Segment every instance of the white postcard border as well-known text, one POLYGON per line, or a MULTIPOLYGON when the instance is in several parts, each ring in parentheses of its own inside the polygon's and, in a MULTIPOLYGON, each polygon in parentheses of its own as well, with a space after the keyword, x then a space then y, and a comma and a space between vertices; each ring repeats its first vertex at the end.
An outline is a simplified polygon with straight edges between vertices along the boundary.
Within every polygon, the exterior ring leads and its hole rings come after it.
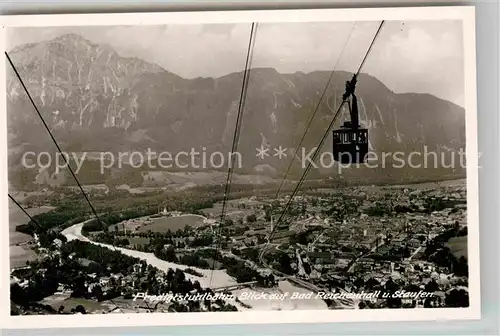
MULTIPOLYGON (((351 322, 445 320, 480 319, 479 215, 477 121, 475 30, 475 12, 472 6, 448 6, 444 7, 421 7, 354 9, 226 11, 110 14, 25 15, 0 17, 1 28, 14 27, 142 25, 213 23, 272 22, 307 22, 403 20, 459 20, 463 21, 464 53, 466 129, 468 241, 469 279, 469 292, 470 306, 466 308, 383 309, 367 310, 264 311, 201 313, 177 313, 173 314, 153 313, 129 314, 10 316, 9 270, 9 236, 8 219, 8 197, 6 191, 0 195, 0 215, 3 223, 0 288, 0 314, 3 328, 14 329, 85 327, 189 325, 292 323, 351 322)), ((6 106, 6 93, 0 95, 1 112, 0 117, 0 155, 5 161, 7 157, 6 106)), ((2 190, 8 190, 6 161, 0 167, 0 177, 2 190)), ((0 85, 2 92, 6 92, 6 62, 1 62, 0 71, 2 78, 0 85)), ((0 35, 0 44, 5 51, 5 28, 0 35)))

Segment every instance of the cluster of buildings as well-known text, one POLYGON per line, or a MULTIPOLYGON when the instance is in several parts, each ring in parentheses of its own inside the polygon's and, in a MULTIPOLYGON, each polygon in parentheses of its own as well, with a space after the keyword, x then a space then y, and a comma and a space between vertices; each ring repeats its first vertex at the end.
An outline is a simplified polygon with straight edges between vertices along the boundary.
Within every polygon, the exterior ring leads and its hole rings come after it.
POLYGON ((292 222, 276 224, 264 218, 272 201, 277 208, 272 217, 278 217, 279 212, 288 199, 270 200, 257 204, 247 205, 246 209, 252 209, 259 220, 253 222, 240 218, 234 220, 234 225, 228 229, 229 248, 243 249, 264 247, 270 244, 276 250, 287 253, 291 261, 291 267, 298 276, 313 283, 326 285, 333 284, 343 285, 347 291, 352 289, 351 279, 360 278, 365 280, 374 279, 383 284, 389 279, 397 280, 402 285, 416 284, 422 287, 432 280, 436 280, 442 293, 458 283, 462 284, 465 280, 452 274, 450 270, 438 266, 423 259, 427 243, 451 227, 463 228, 467 226, 466 189, 464 185, 439 188, 424 188, 412 189, 408 188, 358 187, 343 189, 342 193, 326 190, 318 194, 295 198, 291 211, 296 214, 292 222), (369 210, 377 205, 386 212, 372 215, 369 210), (271 241, 267 241, 272 228, 274 229, 271 241), (296 239, 301 235, 307 238, 296 239))

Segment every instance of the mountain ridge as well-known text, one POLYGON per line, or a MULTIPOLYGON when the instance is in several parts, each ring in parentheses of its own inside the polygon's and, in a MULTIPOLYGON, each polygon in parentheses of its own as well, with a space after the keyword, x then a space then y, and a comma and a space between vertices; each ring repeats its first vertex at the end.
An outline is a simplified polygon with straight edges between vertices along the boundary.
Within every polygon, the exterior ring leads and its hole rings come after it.
MULTIPOLYGON (((225 151, 231 148, 243 77, 243 71, 216 77, 183 78, 155 64, 133 57, 121 57, 112 47, 99 45, 76 34, 67 34, 51 40, 20 47, 9 54, 45 119, 63 148, 100 149, 104 151, 137 150, 141 151, 152 146, 173 152, 189 148, 207 147, 212 151, 225 151)), ((449 149, 456 151, 465 146, 465 112, 463 108, 449 101, 424 93, 395 93, 375 77, 361 73, 358 79, 357 95, 359 102, 361 124, 370 130, 370 148, 377 152, 402 150, 406 152, 428 146, 433 150, 449 149)), ((248 156, 249 170, 266 163, 279 172, 289 164, 272 157, 264 163, 255 158, 255 149, 261 146, 295 148, 327 82, 330 72, 318 70, 307 73, 282 74, 273 68, 252 68, 250 76, 239 146, 239 151, 248 156)), ((9 146, 15 148, 25 143, 38 152, 52 147, 49 140, 20 85, 10 69, 7 83, 9 146)), ((336 71, 333 77, 326 95, 304 141, 304 147, 313 148, 325 130, 344 93, 345 83, 353 74, 345 71, 336 71)), ((9 166, 19 164, 19 156, 9 156, 9 166)), ((332 144, 329 139, 323 149, 328 151, 332 144)), ((346 117, 348 113, 345 109, 341 116, 346 117)))

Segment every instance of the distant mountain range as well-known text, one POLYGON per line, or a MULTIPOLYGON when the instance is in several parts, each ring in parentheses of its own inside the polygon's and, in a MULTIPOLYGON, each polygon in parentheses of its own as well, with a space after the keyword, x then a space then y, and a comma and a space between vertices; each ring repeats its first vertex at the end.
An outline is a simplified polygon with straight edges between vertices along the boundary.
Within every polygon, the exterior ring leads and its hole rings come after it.
MULTIPOLYGON (((233 73, 222 77, 186 79, 140 59, 120 57, 110 46, 96 44, 74 34, 67 34, 49 41, 23 45, 12 50, 9 54, 49 126, 65 151, 140 151, 150 148, 156 152, 167 151, 172 153, 193 148, 227 152, 231 147, 241 91, 243 72, 233 73)), ((256 148, 262 146, 276 147, 295 148, 328 80, 329 71, 306 73, 282 74, 271 68, 255 68, 251 72, 238 150, 243 155, 245 167, 242 171, 281 174, 290 161, 270 157, 263 161, 256 157, 256 148)), ((424 145, 430 150, 442 152, 454 152, 465 147, 465 112, 462 107, 428 94, 396 94, 374 77, 362 73, 358 79, 357 94, 359 100, 361 124, 370 130, 370 148, 376 152, 421 150, 424 145)), ((27 150, 41 151, 54 150, 54 146, 33 109, 13 71, 8 66, 7 84, 9 151, 9 165, 14 175, 22 153, 27 150)), ((305 139, 304 146, 309 149, 317 145, 342 97, 346 81, 352 77, 352 73, 337 71, 334 76, 327 94, 305 139)), ((323 150, 331 150, 330 139, 323 150)), ((420 171, 416 175, 427 174, 420 171)))

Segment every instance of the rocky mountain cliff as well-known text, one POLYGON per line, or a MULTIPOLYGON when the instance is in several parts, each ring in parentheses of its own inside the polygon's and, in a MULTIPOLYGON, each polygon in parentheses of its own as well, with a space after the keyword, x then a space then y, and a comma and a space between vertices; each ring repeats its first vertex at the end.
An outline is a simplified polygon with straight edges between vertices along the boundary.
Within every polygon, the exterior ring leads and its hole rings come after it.
MULTIPOLYGON (((216 78, 184 79, 158 66, 136 58, 122 58, 110 46, 95 44, 77 35, 68 34, 46 42, 24 45, 13 50, 9 54, 46 121, 64 151, 117 151, 146 150, 176 152, 193 148, 228 152, 231 147, 241 91, 242 72, 216 78)), ((421 150, 424 145, 430 150, 449 152, 465 147, 465 113, 463 108, 428 94, 396 94, 374 77, 362 73, 358 79, 357 94, 359 101, 361 124, 370 130, 370 148, 377 153, 386 152, 421 150)), ((328 80, 329 72, 282 74, 271 68, 258 68, 251 71, 238 150, 244 158, 244 171, 252 171, 265 164, 269 171, 281 172, 290 162, 272 157, 260 161, 255 155, 257 147, 266 146, 274 147, 295 148, 328 80)), ((9 163, 11 167, 19 164, 20 154, 27 150, 54 150, 54 146, 33 109, 12 69, 7 63, 7 87, 9 142, 9 163)), ((353 75, 339 70, 334 76, 327 94, 305 139, 304 145, 308 150, 317 145, 341 99, 346 81, 353 75)), ((330 138, 323 149, 331 150, 330 138)), ((343 111, 343 117, 347 117, 348 111, 343 111)))

